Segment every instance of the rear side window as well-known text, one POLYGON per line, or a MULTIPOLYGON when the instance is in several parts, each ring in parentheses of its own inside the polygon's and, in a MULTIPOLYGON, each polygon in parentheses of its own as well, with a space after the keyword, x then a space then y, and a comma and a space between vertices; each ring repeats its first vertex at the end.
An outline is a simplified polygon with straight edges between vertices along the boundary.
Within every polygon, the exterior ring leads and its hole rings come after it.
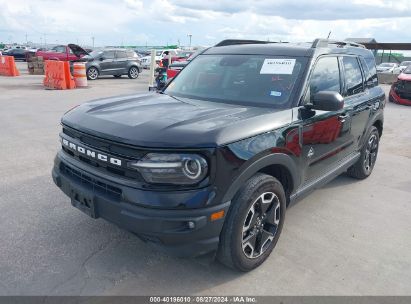
POLYGON ((125 51, 117 51, 116 54, 117 59, 120 59, 127 58, 127 55, 125 51))
POLYGON ((340 73, 338 61, 337 57, 321 57, 317 62, 312 73, 308 88, 309 92, 306 96, 306 99, 312 100, 315 94, 321 91, 334 91, 339 93, 341 92, 340 81, 340 73))
POLYGON ((378 85, 378 80, 376 67, 375 58, 373 57, 365 57, 364 60, 366 64, 371 75, 371 79, 374 85, 374 86, 378 85))
POLYGON ((356 57, 352 57, 344 56, 343 61, 345 80, 345 85, 346 91, 345 96, 351 96, 360 93, 364 91, 363 84, 363 80, 361 70, 358 61, 356 57))
POLYGON ((377 83, 374 79, 373 74, 371 73, 365 60, 363 57, 359 57, 362 68, 363 68, 364 76, 365 87, 367 88, 371 88, 377 85, 377 83))

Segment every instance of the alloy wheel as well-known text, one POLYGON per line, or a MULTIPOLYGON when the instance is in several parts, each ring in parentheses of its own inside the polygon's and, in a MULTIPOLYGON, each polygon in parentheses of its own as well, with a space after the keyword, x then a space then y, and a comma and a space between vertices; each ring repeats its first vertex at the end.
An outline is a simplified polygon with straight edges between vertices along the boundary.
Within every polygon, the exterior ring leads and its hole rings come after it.
POLYGON ((266 252, 276 235, 280 222, 280 202, 278 196, 271 192, 265 192, 256 199, 251 206, 248 211, 243 225, 242 234, 242 245, 243 253, 249 258, 257 258, 266 252))
POLYGON ((136 78, 138 77, 139 73, 138 74, 138 69, 134 67, 133 67, 131 68, 130 69, 130 74, 131 78, 135 79, 136 78))
POLYGON ((89 68, 88 73, 89 78, 92 80, 93 80, 97 79, 98 75, 98 73, 97 69, 93 68, 89 68))
POLYGON ((369 173, 372 169, 376 161, 377 154, 378 150, 378 139, 376 135, 372 134, 369 138, 367 143, 364 160, 364 168, 367 173, 369 173))

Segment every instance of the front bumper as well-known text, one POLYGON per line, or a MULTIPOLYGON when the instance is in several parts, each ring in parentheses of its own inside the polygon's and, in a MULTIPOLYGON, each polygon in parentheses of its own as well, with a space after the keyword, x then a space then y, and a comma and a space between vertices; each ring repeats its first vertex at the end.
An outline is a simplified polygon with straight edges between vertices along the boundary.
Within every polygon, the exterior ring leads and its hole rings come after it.
POLYGON ((411 106, 411 99, 408 99, 402 98, 397 94, 393 88, 394 87, 391 87, 389 95, 389 100, 395 103, 411 106))
POLYGON ((223 210, 226 215, 231 202, 209 207, 194 209, 169 209, 149 208, 131 203, 124 198, 124 193, 133 194, 136 202, 144 191, 120 184, 116 184, 100 176, 92 174, 78 161, 64 159, 64 155, 60 152, 56 157, 52 175, 55 184, 67 195, 71 198, 72 205, 96 218, 100 217, 138 235, 143 240, 148 241, 174 255, 184 257, 198 256, 218 249, 219 237, 225 218, 213 221, 210 220, 211 214, 223 210), (85 197, 92 202, 92 210, 84 205, 79 206, 79 201, 83 201, 85 197))

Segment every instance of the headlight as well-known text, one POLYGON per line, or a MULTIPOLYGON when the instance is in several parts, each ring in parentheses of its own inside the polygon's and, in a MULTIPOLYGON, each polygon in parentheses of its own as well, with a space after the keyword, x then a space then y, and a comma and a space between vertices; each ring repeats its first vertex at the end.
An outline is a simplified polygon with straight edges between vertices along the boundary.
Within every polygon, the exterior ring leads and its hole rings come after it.
POLYGON ((188 185, 195 184, 201 181, 206 177, 208 168, 207 161, 199 155, 195 154, 177 154, 149 153, 145 157, 138 161, 129 163, 128 166, 133 169, 137 169, 142 175, 145 180, 150 183, 173 184, 188 185))

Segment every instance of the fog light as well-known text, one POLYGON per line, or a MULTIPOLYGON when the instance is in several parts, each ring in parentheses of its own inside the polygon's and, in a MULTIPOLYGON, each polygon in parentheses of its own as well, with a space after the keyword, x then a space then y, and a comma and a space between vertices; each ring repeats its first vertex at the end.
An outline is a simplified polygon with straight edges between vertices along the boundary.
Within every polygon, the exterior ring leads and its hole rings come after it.
POLYGON ((195 227, 195 223, 191 221, 187 222, 187 224, 189 229, 194 229, 195 227))

